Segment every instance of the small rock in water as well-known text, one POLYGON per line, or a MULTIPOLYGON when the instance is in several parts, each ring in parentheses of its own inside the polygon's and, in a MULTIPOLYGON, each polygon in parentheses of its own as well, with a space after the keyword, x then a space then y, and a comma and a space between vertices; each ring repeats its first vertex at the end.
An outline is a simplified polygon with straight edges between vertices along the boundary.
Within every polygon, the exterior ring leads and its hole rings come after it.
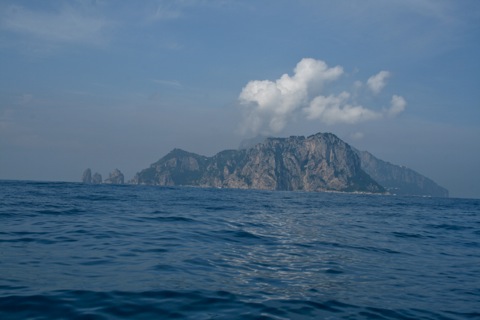
POLYGON ((105 179, 104 183, 109 184, 124 184, 124 176, 122 172, 118 169, 115 169, 114 171, 110 173, 108 178, 106 179, 105 179))

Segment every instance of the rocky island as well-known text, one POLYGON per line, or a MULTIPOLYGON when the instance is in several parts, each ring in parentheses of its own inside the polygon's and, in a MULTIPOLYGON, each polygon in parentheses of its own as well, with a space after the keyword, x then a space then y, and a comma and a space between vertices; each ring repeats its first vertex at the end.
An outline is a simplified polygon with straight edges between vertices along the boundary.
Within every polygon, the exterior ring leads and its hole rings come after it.
POLYGON ((103 182, 106 184, 124 184, 124 176, 122 172, 118 169, 115 169, 110 173, 108 178, 103 182))
POLYGON ((101 174, 97 172, 92 176, 90 167, 88 168, 83 172, 81 181, 85 184, 124 184, 124 176, 122 172, 118 169, 116 169, 110 173, 108 178, 103 181, 102 178, 101 174))
POLYGON ((373 179, 362 169, 359 157, 349 145, 331 133, 319 133, 306 138, 302 136, 292 136, 288 138, 269 138, 248 149, 222 151, 212 157, 206 157, 179 149, 175 149, 148 168, 137 173, 132 182, 136 184, 165 185, 185 185, 207 187, 277 190, 308 191, 330 191, 384 193, 385 189, 373 179))
MULTIPOLYGON (((259 143, 256 138, 244 144, 238 150, 224 150, 211 157, 204 156, 179 149, 174 149, 149 167, 140 171, 127 183, 145 185, 174 186, 191 186, 221 188, 255 189, 264 190, 353 192, 442 197, 448 197, 448 190, 440 186, 430 179, 406 167, 395 165, 377 158, 368 152, 355 149, 332 133, 318 133, 307 137, 301 136, 293 136, 286 138, 262 138, 259 143)), ((83 174, 82 181, 89 184, 124 184, 124 175, 117 168, 102 182, 101 174, 95 173, 92 177, 91 170, 87 169, 83 174)))
POLYGON ((91 169, 89 168, 87 168, 84 172, 82 176, 82 182, 86 184, 100 184, 104 181, 102 181, 102 176, 98 173, 96 172, 92 177, 91 169))

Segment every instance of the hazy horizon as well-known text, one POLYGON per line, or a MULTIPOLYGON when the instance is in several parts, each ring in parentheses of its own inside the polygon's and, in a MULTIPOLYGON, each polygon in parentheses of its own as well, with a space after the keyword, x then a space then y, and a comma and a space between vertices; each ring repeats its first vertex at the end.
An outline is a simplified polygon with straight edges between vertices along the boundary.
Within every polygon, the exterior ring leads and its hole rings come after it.
POLYGON ((107 1, 6 1, 0 3, 0 179, 17 180, 79 181, 86 167, 106 178, 116 167, 124 173, 126 180, 176 148, 210 156, 222 150, 237 148, 243 140, 260 135, 284 137, 331 132, 357 149, 368 151, 382 160, 411 168, 449 190, 451 197, 480 198, 480 92, 478 88, 480 69, 480 2, 472 0, 459 2, 438 0, 348 1, 213 1, 191 0, 172 1, 152 0, 136 3, 107 1))

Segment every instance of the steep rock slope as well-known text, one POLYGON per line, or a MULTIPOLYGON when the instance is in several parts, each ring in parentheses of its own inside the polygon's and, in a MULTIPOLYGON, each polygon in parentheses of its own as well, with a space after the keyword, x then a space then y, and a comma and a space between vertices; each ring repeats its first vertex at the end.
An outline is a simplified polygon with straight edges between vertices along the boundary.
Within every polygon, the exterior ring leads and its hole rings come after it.
POLYGON ((248 149, 223 151, 212 157, 206 157, 184 151, 179 149, 175 149, 154 164, 138 173, 132 181, 137 184, 172 185, 187 185, 208 187, 277 190, 330 191, 363 192, 384 192, 384 188, 362 170, 359 158, 350 146, 331 133, 319 133, 306 138, 302 136, 285 138, 270 138, 248 149))
POLYGON ((389 193, 401 195, 433 196, 436 197, 448 197, 449 193, 448 190, 440 186, 430 179, 406 167, 395 165, 377 158, 368 152, 364 151, 359 151, 354 149, 360 159, 362 168, 366 172, 376 181, 386 188, 389 193))

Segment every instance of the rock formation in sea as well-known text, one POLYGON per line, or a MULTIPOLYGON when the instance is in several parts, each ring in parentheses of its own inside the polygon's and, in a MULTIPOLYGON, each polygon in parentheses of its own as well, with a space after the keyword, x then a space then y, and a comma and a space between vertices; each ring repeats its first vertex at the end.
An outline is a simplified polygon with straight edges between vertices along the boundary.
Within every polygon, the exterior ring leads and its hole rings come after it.
POLYGON ((102 184, 102 176, 98 173, 97 172, 92 176, 91 170, 92 169, 88 168, 83 172, 81 182, 87 184, 102 184))
POLYGON ((103 180, 102 179, 101 173, 100 175, 97 171, 92 177, 92 183, 95 184, 102 184, 103 180))
POLYGON ((137 173, 132 182, 136 184, 167 185, 185 185, 207 187, 276 190, 325 191, 364 192, 381 193, 386 192, 384 188, 374 180, 361 168, 360 159, 350 146, 331 133, 319 133, 306 138, 302 136, 292 136, 288 138, 269 138, 247 149, 222 151, 212 157, 206 157, 179 149, 175 149, 149 167, 137 173))
POLYGON ((388 190, 389 193, 401 195, 433 196, 436 197, 448 197, 449 193, 448 190, 440 186, 430 179, 406 167, 395 165, 379 159, 375 157, 367 151, 359 151, 354 149, 361 161, 362 169, 370 175, 375 180, 388 190))
POLYGON ((83 172, 81 182, 87 184, 91 184, 92 182, 92 177, 91 170, 92 169, 88 168, 83 172))
POLYGON ((122 172, 118 169, 115 169, 110 173, 108 178, 103 182, 106 184, 124 184, 124 176, 122 172))

